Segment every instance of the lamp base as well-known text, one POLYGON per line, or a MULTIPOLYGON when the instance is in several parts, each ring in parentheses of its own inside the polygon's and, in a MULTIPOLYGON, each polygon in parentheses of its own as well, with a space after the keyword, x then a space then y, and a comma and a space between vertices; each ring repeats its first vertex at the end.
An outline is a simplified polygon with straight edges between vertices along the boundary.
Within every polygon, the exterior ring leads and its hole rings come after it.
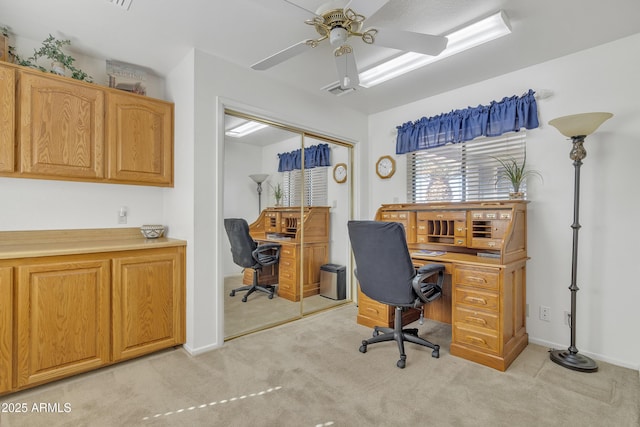
POLYGON ((598 368, 595 361, 588 357, 578 353, 572 353, 568 350, 550 350, 550 359, 554 362, 566 368, 582 372, 596 372, 598 368))

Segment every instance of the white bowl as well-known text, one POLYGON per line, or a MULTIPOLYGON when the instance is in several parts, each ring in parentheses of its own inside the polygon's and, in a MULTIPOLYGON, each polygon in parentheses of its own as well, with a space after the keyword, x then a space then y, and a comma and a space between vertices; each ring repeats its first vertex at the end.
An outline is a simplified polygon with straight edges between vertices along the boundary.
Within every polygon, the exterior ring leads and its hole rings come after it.
POLYGON ((144 225, 139 229, 145 238, 149 239, 153 239, 158 238, 163 236, 165 231, 165 226, 161 225, 144 225))

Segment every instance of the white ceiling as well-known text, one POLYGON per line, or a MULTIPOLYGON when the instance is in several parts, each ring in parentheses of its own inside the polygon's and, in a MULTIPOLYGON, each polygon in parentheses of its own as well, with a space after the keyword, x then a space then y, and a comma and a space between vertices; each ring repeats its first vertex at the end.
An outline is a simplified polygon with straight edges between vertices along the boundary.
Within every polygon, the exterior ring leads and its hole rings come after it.
MULTIPOLYGON (((380 26, 439 35, 502 9, 510 19, 512 34, 474 49, 443 60, 370 89, 360 88, 355 92, 339 97, 319 90, 338 80, 328 42, 266 71, 255 71, 367 114, 377 112, 621 38, 640 31, 640 0, 438 0, 391 0, 366 21, 366 26, 380 26)), ((248 68, 256 62, 299 41, 317 37, 315 29, 303 23, 308 14, 282 0, 133 0, 128 12, 105 0, 0 0, 0 25, 8 26, 13 34, 36 41, 44 40, 50 32, 55 37, 72 40, 71 50, 94 57, 124 61, 146 67, 164 76, 194 47, 248 68)), ((365 44, 359 39, 352 43, 358 65, 362 69, 398 51, 365 44)), ((292 0, 310 10, 315 10, 329 0, 292 0)))

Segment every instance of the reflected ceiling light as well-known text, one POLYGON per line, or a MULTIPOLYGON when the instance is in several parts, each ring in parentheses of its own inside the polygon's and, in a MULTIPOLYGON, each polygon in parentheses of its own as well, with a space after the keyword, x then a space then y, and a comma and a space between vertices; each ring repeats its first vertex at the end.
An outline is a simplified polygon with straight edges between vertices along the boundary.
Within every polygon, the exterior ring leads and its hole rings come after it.
POLYGON ((511 29, 505 14, 502 10, 493 15, 446 35, 448 42, 446 49, 437 56, 432 56, 409 52, 396 57, 379 65, 360 73, 360 86, 367 88, 371 87, 426 65, 501 37, 511 33, 511 29))
POLYGON ((269 125, 262 123, 253 121, 249 121, 226 131, 225 133, 227 136, 239 138, 250 134, 264 128, 269 125))

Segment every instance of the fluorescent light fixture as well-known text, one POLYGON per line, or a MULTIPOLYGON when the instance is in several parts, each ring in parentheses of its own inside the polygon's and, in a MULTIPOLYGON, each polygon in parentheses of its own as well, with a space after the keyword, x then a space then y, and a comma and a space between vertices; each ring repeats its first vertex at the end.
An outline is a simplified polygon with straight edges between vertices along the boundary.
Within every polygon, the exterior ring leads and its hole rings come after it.
POLYGON ((239 138, 250 134, 264 128, 269 125, 262 123, 253 121, 249 121, 226 131, 225 133, 227 136, 239 138))
POLYGON ((431 56, 410 52, 403 54, 372 68, 360 73, 360 86, 367 88, 371 87, 416 69, 474 47, 496 39, 511 33, 511 29, 506 16, 502 10, 497 13, 477 22, 445 35, 449 39, 446 49, 437 56, 431 56))

